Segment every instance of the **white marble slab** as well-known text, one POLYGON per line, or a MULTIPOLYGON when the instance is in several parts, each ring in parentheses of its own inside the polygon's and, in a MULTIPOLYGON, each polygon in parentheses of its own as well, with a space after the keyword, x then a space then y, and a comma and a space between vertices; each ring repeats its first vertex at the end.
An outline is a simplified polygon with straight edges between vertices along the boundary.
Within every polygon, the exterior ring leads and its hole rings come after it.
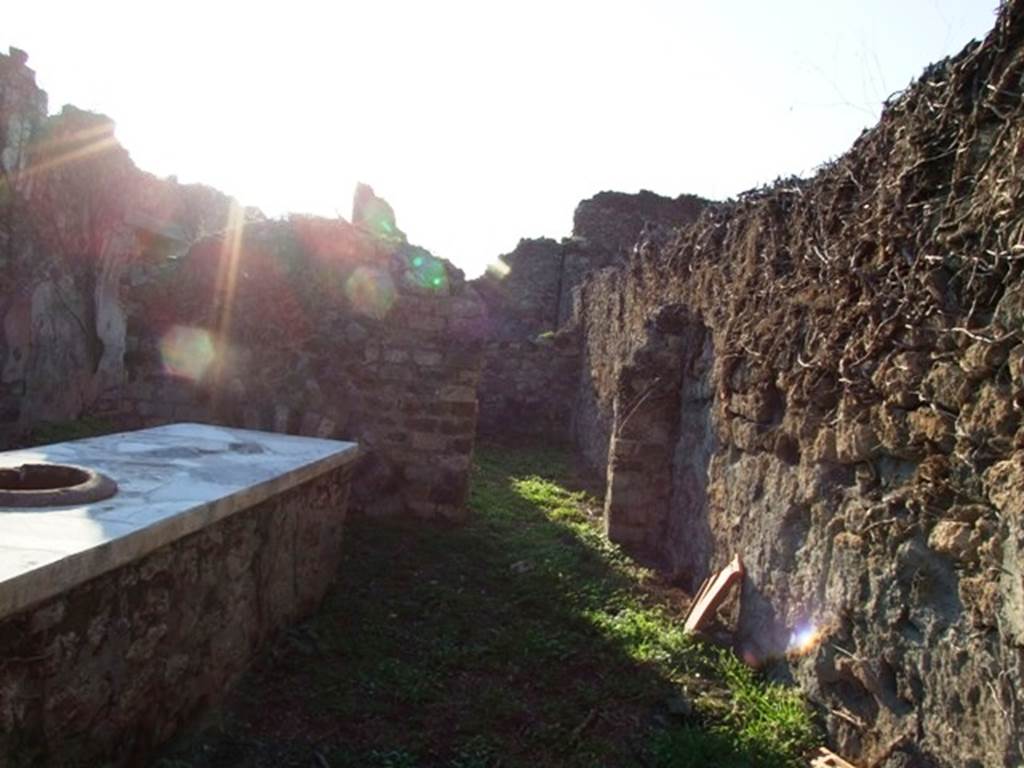
POLYGON ((359 452, 355 443, 185 423, 34 448, 0 453, 0 468, 42 462, 74 464, 100 471, 115 480, 120 488, 113 497, 87 505, 28 509, 0 508, 0 617, 4 617, 136 559, 168 543, 356 459, 359 452))

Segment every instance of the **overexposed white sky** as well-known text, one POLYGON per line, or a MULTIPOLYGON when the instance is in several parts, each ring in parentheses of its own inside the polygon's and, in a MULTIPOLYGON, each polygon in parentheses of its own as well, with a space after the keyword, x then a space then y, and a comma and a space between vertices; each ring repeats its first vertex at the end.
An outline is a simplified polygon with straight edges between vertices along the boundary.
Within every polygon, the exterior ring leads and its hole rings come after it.
POLYGON ((65 103, 109 114, 137 164, 150 172, 213 185, 272 216, 292 211, 349 216, 354 184, 364 180, 395 207, 399 225, 413 240, 475 275, 524 237, 568 235, 575 203, 604 189, 727 197, 782 176, 807 173, 846 150, 862 129, 876 122, 883 99, 906 86, 929 63, 957 51, 992 28, 997 0, 522 0, 402 0, 178 1, 34 0, 5 7, 0 45, 24 48, 55 113, 65 103))

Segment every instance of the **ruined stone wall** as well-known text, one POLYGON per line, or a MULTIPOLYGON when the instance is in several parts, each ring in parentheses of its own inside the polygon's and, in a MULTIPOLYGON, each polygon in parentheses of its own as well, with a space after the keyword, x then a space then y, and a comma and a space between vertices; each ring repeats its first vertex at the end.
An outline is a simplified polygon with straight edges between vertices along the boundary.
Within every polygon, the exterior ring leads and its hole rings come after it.
POLYGON ((1024 281, 1021 258, 1024 239, 1024 2, 1006 3, 991 37, 932 69, 887 107, 879 125, 813 179, 784 181, 707 210, 693 226, 667 235, 648 234, 626 267, 600 272, 583 286, 580 311, 583 357, 575 435, 588 458, 608 473, 606 513, 610 535, 691 586, 739 552, 747 565, 737 641, 744 658, 759 665, 782 659, 795 631, 817 629, 819 642, 789 658, 791 672, 820 707, 835 747, 862 765, 1016 766, 1024 757, 1024 607, 1021 408, 1024 404, 1024 281))
POLYGON ((635 194, 609 191, 601 192, 579 203, 574 213, 572 237, 584 241, 591 250, 602 250, 618 262, 629 256, 645 229, 650 228, 672 228, 685 225, 695 220, 710 202, 695 195, 684 194, 673 199, 645 190, 635 194))
POLYGON ((580 355, 578 335, 571 328, 555 334, 517 341, 490 341, 485 345, 484 364, 479 387, 480 403, 479 433, 495 437, 533 436, 565 441, 569 441, 572 412, 579 376, 580 355))
POLYGON ((502 268, 491 271, 471 283, 485 304, 487 343, 484 348, 483 372, 479 387, 480 414, 479 426, 480 432, 495 436, 547 435, 564 438, 569 435, 579 362, 578 336, 571 330, 555 332, 559 328, 571 325, 574 298, 573 289, 590 269, 591 256, 568 241, 561 243, 544 238, 521 240, 514 252, 500 257, 502 268))
MULTIPOLYGON (((487 307, 489 345, 485 349, 484 375, 480 386, 481 429, 499 435, 506 427, 514 433, 564 435, 571 431, 582 434, 602 429, 585 410, 585 424, 573 426, 574 397, 566 388, 575 389, 580 373, 579 335, 573 330, 559 336, 559 347, 546 356, 547 347, 538 344, 538 337, 562 329, 576 329, 581 288, 588 277, 611 265, 624 263, 639 240, 692 222, 709 203, 690 194, 671 199, 644 190, 637 194, 603 192, 580 203, 575 211, 573 237, 559 242, 546 238, 521 240, 514 252, 500 257, 503 268, 491 271, 472 283, 487 307)), ((607 450, 606 438, 594 463, 603 463, 607 450)))
POLYGON ((0 115, 4 116, 0 124, 0 163, 5 174, 14 175, 26 169, 28 162, 28 152, 32 138, 47 115, 47 96, 36 84, 34 71, 27 66, 28 55, 23 51, 11 48, 8 55, 0 54, 0 115))
POLYGON ((184 252, 193 238, 226 227, 231 198, 213 190, 157 179, 138 170, 114 136, 114 124, 106 117, 67 106, 58 115, 46 115, 46 94, 38 88, 24 53, 13 48, 9 56, 0 56, 0 317, 4 325, 0 340, 0 437, 8 439, 41 422, 72 420, 117 395, 123 382, 126 320, 120 295, 123 282, 135 282, 167 256, 184 252))
POLYGON ((296 487, 23 612, 0 619, 0 747, 3 765, 63 766, 74 765, 144 766, 154 749, 217 702, 247 666, 256 652, 276 631, 315 610, 339 565, 350 468, 344 467, 296 487))
POLYGON ((496 340, 520 340, 556 330, 559 318, 561 294, 560 290, 563 261, 562 247, 557 241, 546 238, 521 240, 514 251, 499 257, 499 266, 472 282, 486 303, 489 317, 489 337, 496 340))
POLYGON ((129 310, 127 384, 107 415, 131 427, 190 419, 297 434, 353 439, 368 450, 354 485, 353 506, 363 511, 454 518, 464 515, 476 422, 484 318, 479 301, 456 269, 417 247, 385 240, 343 221, 298 217, 285 222, 263 222, 201 241, 187 255, 168 263, 163 273, 126 293, 129 310))
MULTIPOLYGON (((632 329, 625 321, 625 310, 633 305, 625 296, 626 276, 623 270, 608 269, 592 274, 582 286, 580 293, 581 375, 574 412, 573 438, 586 464, 598 475, 605 475, 612 428, 615 392, 621 367, 631 347, 632 329)), ((651 307, 642 306, 639 311, 654 311, 656 302, 651 302, 651 307)))
POLYGON ((110 119, 69 107, 57 116, 46 116, 46 99, 20 51, 0 59, 0 119, 4 175, 0 191, 0 316, 3 320, 0 438, 10 441, 39 424, 100 415, 116 426, 131 427, 192 420, 357 440, 369 449, 354 495, 355 507, 379 513, 404 511, 423 516, 457 517, 463 515, 477 414, 476 395, 484 320, 479 302, 456 269, 406 242, 390 207, 363 184, 357 191, 354 218, 360 225, 300 216, 272 223, 214 189, 156 178, 137 169, 116 139, 110 119))

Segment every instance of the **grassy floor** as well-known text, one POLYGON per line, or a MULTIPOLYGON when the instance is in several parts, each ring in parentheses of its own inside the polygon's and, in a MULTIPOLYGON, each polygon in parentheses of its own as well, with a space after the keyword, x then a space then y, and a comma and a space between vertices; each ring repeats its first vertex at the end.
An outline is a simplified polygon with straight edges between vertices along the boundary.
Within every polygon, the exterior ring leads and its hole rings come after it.
POLYGON ((730 654, 701 646, 680 633, 679 596, 633 565, 600 536, 597 501, 572 489, 564 458, 558 451, 486 446, 479 449, 472 493, 473 519, 466 525, 450 527, 411 521, 353 520, 347 530, 347 554, 336 586, 315 618, 289 632, 259 660, 214 720, 158 762, 160 768, 215 766, 311 766, 347 768, 605 766, 796 766, 815 737, 807 713, 794 693, 759 680, 730 654))

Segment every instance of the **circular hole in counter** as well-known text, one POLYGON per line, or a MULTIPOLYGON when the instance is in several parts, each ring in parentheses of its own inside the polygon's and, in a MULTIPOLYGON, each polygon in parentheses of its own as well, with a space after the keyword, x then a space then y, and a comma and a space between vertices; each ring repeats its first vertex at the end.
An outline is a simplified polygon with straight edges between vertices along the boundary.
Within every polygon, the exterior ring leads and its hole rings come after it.
POLYGON ((71 465, 43 463, 34 463, 0 469, 0 507, 11 507, 15 508, 61 506, 92 503, 113 496, 117 491, 117 485, 111 478, 88 468, 71 465))

